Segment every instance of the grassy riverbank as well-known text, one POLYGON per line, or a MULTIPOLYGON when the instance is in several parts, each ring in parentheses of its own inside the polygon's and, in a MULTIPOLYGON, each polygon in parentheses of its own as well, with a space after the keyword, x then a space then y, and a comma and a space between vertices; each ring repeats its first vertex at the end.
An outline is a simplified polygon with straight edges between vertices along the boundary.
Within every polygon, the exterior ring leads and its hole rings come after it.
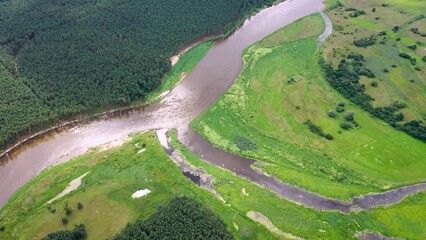
POLYGON ((419 193, 413 196, 408 197, 401 202, 388 208, 384 207, 377 208, 370 211, 352 212, 348 214, 344 214, 333 211, 328 212, 316 210, 304 207, 282 199, 275 194, 245 179, 239 177, 227 170, 209 164, 201 160, 175 139, 177 138, 172 133, 172 145, 186 157, 187 161, 194 166, 203 168, 206 172, 215 177, 215 182, 214 187, 231 207, 242 214, 252 211, 259 212, 268 217, 277 228, 284 232, 290 233, 295 236, 302 237, 306 239, 352 239, 357 232, 363 232, 367 231, 372 232, 381 233, 387 236, 401 237, 411 239, 423 239, 426 235, 425 227, 426 211, 423 207, 426 203, 426 193, 419 193))
POLYGON ((254 239, 275 239, 270 233, 247 218, 225 205, 206 190, 200 188, 184 177, 178 168, 168 157, 158 142, 154 132, 149 132, 142 135, 138 134, 134 135, 130 141, 119 148, 99 152, 95 149, 86 155, 44 171, 13 195, 9 202, 0 211, 0 226, 4 226, 5 230, 0 233, 0 239, 25 239, 40 238, 51 232, 63 229, 73 229, 75 224, 86 224, 88 239, 105 239, 110 238, 121 230, 126 223, 140 218, 145 219, 155 211, 157 206, 165 204, 174 197, 184 195, 197 200, 224 219, 229 231, 238 238, 243 238, 247 235, 254 239), (89 172, 79 189, 48 205, 44 204, 63 190, 70 181, 80 176, 85 172, 89 172), (131 195, 136 191, 144 188, 151 189, 151 193, 139 199, 132 199, 131 195), (69 223, 65 225, 60 220, 65 216, 64 205, 67 202, 74 212, 68 217, 69 223), (236 230, 233 226, 232 221, 239 221, 240 231, 236 230), (77 202, 83 203, 83 209, 77 210, 77 202), (56 209, 56 213, 51 213, 48 208, 56 209))
POLYGON ((144 104, 152 102, 159 99, 162 93, 167 92, 172 90, 176 84, 180 82, 184 77, 192 71, 192 70, 198 63, 207 53, 213 45, 213 41, 204 41, 199 43, 186 52, 180 57, 178 61, 173 67, 160 86, 155 90, 149 94, 144 104))
POLYGON ((367 231, 379 232, 387 236, 396 236, 420 239, 426 237, 424 221, 426 213, 420 206, 426 204, 426 194, 421 193, 409 198, 390 208, 381 208, 366 212, 346 214, 334 212, 323 212, 301 206, 282 199, 272 192, 246 180, 236 176, 229 171, 203 162, 177 141, 174 134, 172 143, 186 158, 193 166, 200 167, 214 177, 214 189, 225 199, 224 203, 206 190, 202 189, 185 178, 177 167, 166 155, 153 132, 148 132, 143 134, 135 134, 123 146, 103 151, 95 149, 81 157, 46 170, 18 191, 0 211, 0 226, 5 226, 5 230, 0 233, 0 239, 38 239, 53 231, 73 228, 75 224, 85 224, 89 239, 109 239, 123 228, 127 222, 147 218, 155 211, 157 206, 165 204, 175 197, 184 195, 196 200, 209 208, 223 219, 228 229, 236 239, 287 239, 282 236, 271 232, 264 226, 251 220, 246 214, 250 211, 255 211, 264 215, 281 231, 307 239, 353 239, 356 232, 367 231), (47 201, 61 192, 70 181, 80 176, 85 172, 89 172, 78 189, 49 205, 44 205, 47 201), (132 192, 146 188, 153 192, 139 199, 131 199, 132 192), (74 210, 65 226, 60 219, 65 216, 64 207, 65 202, 74 210), (76 209, 78 201, 84 205, 81 210, 76 209), (50 209, 57 209, 53 214, 50 209))
POLYGON ((257 164, 258 168, 285 181, 325 196, 347 200, 352 195, 360 195, 370 192, 377 192, 397 186, 425 180, 424 143, 396 130, 379 120, 371 117, 339 94, 328 84, 318 63, 321 54, 317 51, 316 40, 325 27, 319 14, 315 14, 298 21, 274 33, 245 50, 243 58, 244 62, 244 69, 232 87, 205 113, 193 122, 192 126, 214 145, 231 152, 260 160, 267 164, 257 164), (345 122, 345 114, 353 111, 355 120, 359 126, 349 130, 342 129, 341 124, 345 122), (335 110, 340 102, 345 102, 345 112, 337 114, 335 110), (332 118, 328 116, 329 109, 334 111, 336 115, 332 118), (330 134, 334 140, 326 140, 325 134, 330 134))

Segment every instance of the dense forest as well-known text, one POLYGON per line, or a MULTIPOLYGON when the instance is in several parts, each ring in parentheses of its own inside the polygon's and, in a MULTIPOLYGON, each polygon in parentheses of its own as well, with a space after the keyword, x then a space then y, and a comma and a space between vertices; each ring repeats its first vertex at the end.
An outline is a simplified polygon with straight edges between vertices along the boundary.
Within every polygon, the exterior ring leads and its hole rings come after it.
POLYGON ((130 223, 118 234, 114 238, 114 240, 151 239, 213 239, 222 240, 233 239, 233 236, 228 232, 224 223, 208 209, 202 206, 197 202, 186 197, 179 197, 171 200, 171 201, 168 205, 161 207, 145 221, 140 220, 135 223, 130 223))
POLYGON ((104 0, 1 0, 0 5, 0 150, 5 148, 20 137, 49 126, 60 121, 92 110, 97 107, 124 105, 143 99, 149 92, 158 87, 165 75, 171 68, 169 58, 178 52, 183 46, 204 35, 218 34, 229 31, 239 19, 261 7, 271 4, 277 0, 154 0, 120 0, 116 1, 104 0))

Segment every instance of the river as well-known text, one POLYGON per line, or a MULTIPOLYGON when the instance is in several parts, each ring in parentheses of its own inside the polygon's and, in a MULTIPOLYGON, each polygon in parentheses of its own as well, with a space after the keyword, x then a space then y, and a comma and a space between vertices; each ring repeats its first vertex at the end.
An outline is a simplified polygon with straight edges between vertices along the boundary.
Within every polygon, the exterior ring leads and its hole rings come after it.
MULTIPOLYGON (((267 177, 251 169, 249 165, 255 161, 227 153, 213 147, 199 135, 188 128, 188 124, 212 105, 232 84, 242 69, 242 61, 241 57, 243 49, 278 29, 300 18, 315 12, 319 12, 324 8, 322 0, 288 0, 284 2, 263 10, 244 22, 242 26, 226 39, 217 41, 207 54, 189 74, 167 95, 160 101, 149 105, 143 108, 131 111, 125 114, 98 120, 58 133, 46 136, 39 140, 21 147, 20 151, 0 166, 0 206, 4 205, 11 195, 23 185, 42 171, 50 166, 67 161, 76 156, 84 153, 90 148, 124 137, 131 133, 151 129, 164 129, 177 128, 180 140, 192 151, 207 161, 232 170, 241 175, 270 189, 286 199, 319 209, 330 210, 336 210, 347 212, 352 205, 325 198, 321 196, 276 180, 271 177, 267 177)), ((377 202, 368 198, 372 203, 364 207, 362 199, 357 199, 356 205, 366 209, 372 206, 377 202)), ((416 185, 417 187, 426 189, 426 185, 416 185)), ((326 30, 331 32, 331 26, 326 30)))

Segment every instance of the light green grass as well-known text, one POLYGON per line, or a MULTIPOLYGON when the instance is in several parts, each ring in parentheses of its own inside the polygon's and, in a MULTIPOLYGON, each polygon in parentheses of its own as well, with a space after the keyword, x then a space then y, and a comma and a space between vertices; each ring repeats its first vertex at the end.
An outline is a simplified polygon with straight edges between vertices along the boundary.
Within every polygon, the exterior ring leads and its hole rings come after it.
POLYGON ((388 208, 383 207, 357 213, 344 214, 335 212, 328 212, 316 211, 281 199, 276 195, 265 189, 242 178, 236 176, 228 170, 225 170, 202 161, 176 140, 176 136, 172 132, 172 145, 181 152, 192 165, 202 168, 215 177, 215 188, 235 210, 243 213, 252 210, 260 212, 269 218, 275 226, 281 230, 306 239, 354 239, 355 233, 367 231, 383 233, 386 236, 400 237, 412 239, 422 239, 426 237, 426 210, 424 207, 426 203, 426 193, 419 193, 411 197, 407 198, 398 204, 388 208), (244 188, 246 194, 241 190, 244 188))
POLYGON ((128 222, 146 218, 156 210, 157 206, 165 204, 174 197, 184 195, 195 199, 221 216, 232 233, 238 239, 248 238, 253 239, 272 239, 277 238, 261 226, 247 218, 244 213, 240 213, 227 206, 210 193, 194 184, 184 177, 178 168, 166 155, 153 132, 134 135, 130 141, 120 148, 108 150, 104 152, 92 152, 64 164, 59 165, 46 170, 15 193, 8 203, 0 211, 0 226, 5 226, 5 231, 0 233, 0 239, 39 239, 50 232, 65 229, 72 229, 75 224, 85 224, 88 232, 88 239, 110 239, 128 222), (51 207, 57 209, 54 214, 50 213, 44 203, 62 191, 69 182, 86 172, 90 172, 83 180, 82 186, 77 190, 54 202, 51 207), (67 225, 62 225, 61 218, 65 216, 63 206, 66 201, 73 210, 67 225), (151 193, 139 199, 132 199, 131 196, 135 191, 146 188, 151 189, 151 193), (147 146, 145 152, 139 153, 140 147, 144 142, 147 146), (81 210, 77 210, 76 203, 81 202, 85 207, 81 210), (240 226, 239 230, 234 229, 233 222, 240 226))
POLYGON ((326 60, 337 66, 342 56, 352 52, 361 53, 367 60, 365 65, 375 73, 376 78, 363 83, 367 86, 366 91, 376 99, 373 103, 374 107, 388 106, 396 101, 407 103, 407 108, 402 111, 406 117, 403 121, 420 120, 425 120, 426 106, 426 63, 420 60, 426 53, 426 42, 424 38, 411 32, 410 28, 417 27, 420 32, 426 32, 426 19, 419 20, 412 23, 408 23, 419 15, 424 14, 426 7, 426 2, 421 0, 393 0, 384 2, 379 0, 362 0, 358 1, 341 1, 345 6, 341 9, 334 9, 327 12, 334 24, 344 28, 339 31, 335 31, 325 43, 323 49, 326 60), (353 40, 376 35, 378 40, 375 45, 364 48, 358 48, 353 45, 353 40), (355 8, 359 10, 364 10, 367 14, 354 18, 349 17, 349 12, 344 10, 348 8, 355 8), (411 65, 409 61, 398 56, 402 52, 407 53, 416 58, 417 62, 416 66, 411 65), (380 89, 368 87, 372 80, 379 82, 380 89), (395 33, 391 29, 395 26, 401 26, 400 30, 395 33), (414 44, 418 45, 415 51, 406 48, 414 44), (380 31, 386 31, 387 36, 377 36, 380 31), (383 73, 384 68, 389 69, 389 73, 383 73), (383 2, 390 5, 386 7, 382 7, 383 2), (422 71, 416 71, 415 67, 419 67, 422 71), (371 12, 374 7, 377 12, 371 12), (384 44, 379 43, 384 39, 384 44), (396 64, 396 68, 390 67, 396 64))
POLYGON ((203 168, 206 172, 214 177, 214 189, 226 200, 225 204, 212 194, 194 184, 184 177, 178 167, 168 158, 152 131, 144 134, 135 134, 129 142, 120 147, 102 152, 93 151, 64 164, 59 165, 45 171, 18 191, 0 211, 1 225, 6 227, 5 231, 0 233, 0 239, 38 239, 53 231, 73 228, 74 224, 85 223, 89 239, 109 239, 129 221, 147 218, 160 205, 166 204, 172 197, 185 195, 194 199, 208 207, 222 218, 236 239, 280 239, 280 237, 268 231, 264 226, 250 220, 245 214, 251 210, 259 212, 266 216, 281 230, 306 239, 354 239, 355 232, 364 231, 379 232, 387 236, 411 237, 409 239, 423 239, 426 235, 424 226, 425 214, 426 194, 421 193, 409 198, 390 208, 380 208, 356 213, 344 214, 336 212, 321 212, 286 201, 268 190, 237 176, 230 172, 202 161, 176 140, 176 134, 172 132, 172 145, 185 156, 188 161, 194 166, 203 168), (51 214, 43 204, 63 190, 68 182, 89 170, 80 188, 53 203, 51 207, 56 209, 56 213, 51 214), (63 205, 66 201, 74 210, 69 218, 70 222, 64 226, 60 220, 64 214, 63 205), (130 194, 144 187, 153 191, 140 199, 132 199, 130 194), (81 202, 84 206, 82 210, 77 210, 76 202, 81 202), (138 153, 143 143, 147 144, 145 152, 138 153), (403 216, 404 221, 397 220, 398 216, 403 216))
POLYGON ((347 101, 346 111, 353 111, 361 128, 347 131, 341 129, 340 124, 343 120, 345 114, 340 114, 334 119, 327 117, 327 111, 336 107, 344 98, 328 85, 318 64, 319 53, 315 54, 317 35, 324 29, 318 27, 318 21, 322 22, 319 15, 315 14, 305 18, 282 29, 247 49, 244 54, 244 69, 232 87, 205 113, 192 123, 192 127, 202 134, 206 139, 215 145, 228 151, 269 163, 258 167, 284 181, 333 198, 350 199, 350 195, 362 195, 369 192, 377 192, 398 186, 426 180, 426 164, 422 161, 425 157, 425 144, 405 134, 370 116, 347 101), (308 119, 335 137, 333 141, 329 141, 310 132, 304 123, 308 119), (254 142, 258 147, 254 150, 241 151, 237 146, 235 140, 238 135, 254 142), (302 38, 296 41, 286 41, 299 34, 302 38), (294 29, 301 29, 303 34, 294 29), (295 83, 288 83, 291 78, 295 83), (287 35, 280 38, 280 34, 287 35))

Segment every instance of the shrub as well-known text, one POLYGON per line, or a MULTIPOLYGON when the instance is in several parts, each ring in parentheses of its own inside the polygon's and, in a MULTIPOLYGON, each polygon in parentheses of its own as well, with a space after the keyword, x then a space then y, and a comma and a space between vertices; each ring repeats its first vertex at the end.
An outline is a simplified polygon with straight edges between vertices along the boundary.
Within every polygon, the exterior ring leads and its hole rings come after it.
POLYGON ((336 112, 341 113, 345 111, 344 107, 338 106, 336 108, 336 112))
POLYGON ((384 73, 388 73, 390 71, 386 68, 384 68, 383 71, 384 73))
POLYGON ((340 124, 340 127, 343 129, 347 130, 352 128, 352 125, 351 124, 347 122, 344 122, 340 124))
POLYGON ((80 202, 78 202, 77 207, 78 210, 81 210, 83 208, 83 204, 80 202))
POLYGON ((4 231, 5 229, 5 227, 4 226, 0 226, 0 231, 4 231))
POLYGON ((413 68, 417 71, 421 71, 421 68, 417 67, 413 68))
POLYGON ((65 202, 64 207, 65 213, 67 216, 72 214, 72 209, 68 206, 68 202, 65 202))
POLYGON ((365 15, 366 14, 365 11, 361 10, 356 10, 356 11, 349 14, 349 16, 353 18, 357 17, 361 15, 365 15))
POLYGON ((338 106, 343 107, 345 107, 345 102, 340 102, 339 101, 338 106))
POLYGON ((63 224, 67 224, 68 222, 68 218, 67 217, 63 217, 61 220, 63 224))
POLYGON ((366 48, 367 47, 375 44, 377 40, 375 36, 370 36, 372 37, 364 38, 363 38, 359 40, 354 41, 353 44, 358 47, 362 47, 366 48))
POLYGON ((412 59, 412 58, 409 54, 405 53, 401 53, 400 52, 399 57, 407 59, 412 59))
POLYGON ((348 121, 354 121, 354 112, 350 111, 351 112, 347 112, 345 115, 345 119, 348 121))
POLYGON ((425 62, 426 62, 426 56, 423 56, 422 60, 425 62))
POLYGON ((325 134, 325 138, 328 140, 333 140, 334 139, 332 135, 330 134, 325 134))
POLYGON ((400 29, 400 27, 398 26, 394 26, 392 29, 393 32, 395 33, 399 31, 400 29))
POLYGON ((236 136, 235 139, 235 143, 239 149, 243 151, 254 150, 257 148, 256 144, 250 140, 244 137, 240 136, 236 136))
POLYGON ((374 8, 373 7, 372 12, 376 12, 376 8, 374 8))
POLYGON ((371 85, 373 87, 378 87, 378 82, 375 81, 371 82, 370 86, 371 85))
POLYGON ((408 48, 412 50, 416 50, 417 49, 417 45, 413 44, 415 45, 411 45, 406 48, 408 48))
POLYGON ((336 113, 332 110, 329 110, 327 114, 330 118, 335 118, 336 117, 336 113))

